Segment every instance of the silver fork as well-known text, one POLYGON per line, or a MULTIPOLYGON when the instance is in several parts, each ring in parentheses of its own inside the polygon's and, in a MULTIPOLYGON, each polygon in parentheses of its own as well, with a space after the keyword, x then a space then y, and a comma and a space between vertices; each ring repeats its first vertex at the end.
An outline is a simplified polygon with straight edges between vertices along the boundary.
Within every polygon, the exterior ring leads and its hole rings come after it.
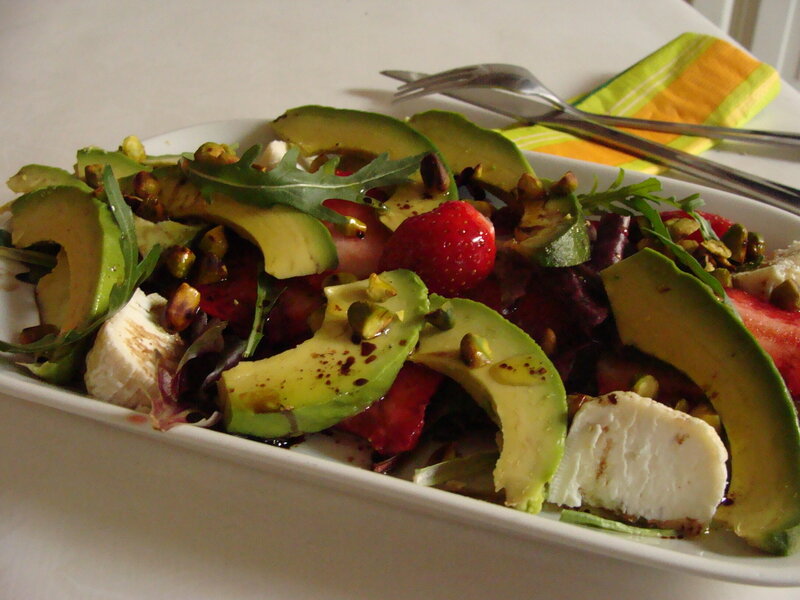
POLYGON ((419 93, 414 86, 402 86, 398 95, 403 99, 437 92, 523 122, 543 124, 551 128, 561 130, 615 148, 687 174, 718 188, 750 197, 800 216, 800 190, 792 187, 751 174, 600 124, 593 119, 594 115, 574 114, 548 104, 544 106, 541 100, 505 90, 488 88, 481 86, 475 90, 470 83, 462 84, 457 77, 451 79, 450 72, 434 76, 406 71, 381 71, 385 75, 409 83, 421 82, 419 93), (435 87, 427 87, 432 80, 435 87))
POLYGON ((456 88, 479 87, 498 88, 525 95, 538 100, 550 107, 578 117, 585 118, 610 126, 697 136, 718 139, 727 139, 755 143, 786 145, 800 148, 800 133, 771 131, 641 119, 585 112, 572 105, 548 88, 526 68, 517 65, 496 63, 488 63, 458 68, 443 72, 400 86, 395 98, 399 100, 408 99, 456 88))

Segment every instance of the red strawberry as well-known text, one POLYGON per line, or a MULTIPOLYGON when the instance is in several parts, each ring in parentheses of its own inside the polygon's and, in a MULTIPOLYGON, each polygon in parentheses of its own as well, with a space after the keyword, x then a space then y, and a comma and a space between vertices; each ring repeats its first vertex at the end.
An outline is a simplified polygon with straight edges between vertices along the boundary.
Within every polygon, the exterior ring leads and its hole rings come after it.
POLYGON ((279 281, 275 283, 276 289, 280 291, 280 295, 274 307, 268 315, 264 331, 266 343, 272 348, 278 350, 294 346, 310 337, 313 333, 309 324, 309 317, 324 306, 325 298, 318 288, 302 277, 298 277, 279 281))
POLYGON ((416 444, 423 428, 425 411, 430 399, 443 379, 442 375, 423 366, 412 363, 405 363, 386 396, 376 401, 364 411, 339 423, 340 428, 360 436, 369 441, 375 451, 382 455, 391 455, 412 449, 416 444))
POLYGON ((380 271, 403 268, 415 271, 427 285, 430 291, 447 296, 454 296, 472 289, 490 274, 494 265, 496 252, 494 227, 491 222, 469 203, 462 201, 448 201, 433 211, 411 217, 404 221, 390 237, 379 262, 380 271))
POLYGON ((624 353, 626 354, 605 354, 597 361, 596 380, 598 388, 597 393, 601 395, 620 390, 630 390, 637 379, 644 374, 651 374, 659 382, 658 391, 655 400, 674 407, 678 400, 685 399, 693 403, 699 403, 704 397, 703 391, 684 374, 671 366, 642 355, 624 353))
POLYGON ((228 269, 228 278, 222 282, 210 284, 199 284, 195 286, 201 295, 200 309, 212 316, 229 322, 233 330, 241 337, 247 337, 252 326, 257 296, 258 250, 251 245, 234 239, 224 261, 228 269))
POLYGON ((728 289, 728 294, 738 311, 745 325, 772 358, 785 381, 796 402, 800 402, 800 312, 786 311, 742 290, 728 289))

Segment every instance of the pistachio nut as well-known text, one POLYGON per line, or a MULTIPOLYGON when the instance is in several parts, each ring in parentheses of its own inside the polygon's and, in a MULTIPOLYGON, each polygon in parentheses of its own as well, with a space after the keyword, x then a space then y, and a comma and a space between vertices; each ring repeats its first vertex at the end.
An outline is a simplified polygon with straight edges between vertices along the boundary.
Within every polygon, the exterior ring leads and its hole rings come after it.
POLYGON ((396 316, 389 310, 371 301, 355 301, 348 308, 347 314, 348 322, 354 333, 361 339, 368 340, 376 337, 385 332, 396 316))
POLYGON ((217 225, 204 233, 198 244, 199 249, 207 253, 215 255, 219 258, 223 258, 227 252, 229 246, 224 226, 217 225))
POLYGON ((181 279, 185 279, 189 274, 196 258, 195 253, 189 248, 185 246, 174 245, 167 249, 164 255, 164 264, 169 273, 174 277, 181 279))
POLYGON ((463 362, 470 368, 476 368, 491 364, 491 350, 487 341, 484 337, 471 333, 467 333, 462 338, 460 344, 460 356, 463 362))
POLYGON ((166 330, 175 333, 185 330, 193 321, 199 309, 201 297, 200 292, 189 284, 184 282, 175 290, 166 305, 163 318, 163 324, 166 330))
POLYGON ((373 273, 369 276, 368 285, 366 291, 367 297, 371 300, 378 303, 383 302, 397 295, 397 291, 394 287, 379 276, 378 274, 373 273))
POLYGON ((427 192, 435 194, 445 192, 449 189, 450 183, 450 177, 447 169, 437 153, 432 152, 425 155, 422 159, 420 165, 420 175, 427 192))

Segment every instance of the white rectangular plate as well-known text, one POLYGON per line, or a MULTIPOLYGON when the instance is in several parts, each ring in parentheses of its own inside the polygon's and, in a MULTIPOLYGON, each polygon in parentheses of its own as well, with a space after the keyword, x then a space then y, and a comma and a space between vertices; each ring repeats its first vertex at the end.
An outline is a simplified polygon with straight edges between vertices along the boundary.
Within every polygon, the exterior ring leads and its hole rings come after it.
MULTIPOLYGON (((373 473, 355 466, 347 448, 335 445, 302 445, 286 450, 216 432, 183 425, 165 433, 154 431, 142 415, 39 382, 4 363, 0 368, 0 391, 25 400, 39 403, 152 437, 290 477, 297 477, 333 488, 354 492, 410 510, 427 513, 531 541, 544 540, 573 548, 576 552, 597 553, 637 563, 734 582, 775 586, 800 586, 800 556, 774 557, 758 553, 727 532, 714 532, 697 540, 676 540, 641 538, 603 532, 558 522, 556 513, 529 515, 500 506, 373 473)), ((707 203, 706 208, 746 224, 763 234, 772 248, 779 248, 800 237, 800 218, 740 197, 680 181, 664 178, 664 193, 682 197, 699 191, 707 203)), ((189 151, 206 141, 238 143, 243 150, 253 143, 269 141, 268 122, 263 120, 235 120, 201 125, 166 134, 146 141, 147 152, 155 154, 189 151)), ((546 155, 527 153, 535 169, 541 177, 557 178, 570 169, 576 174, 583 188, 588 188, 597 180, 602 188, 617 177, 617 169, 546 155)), ((0 297, 7 308, 0 317, 0 334, 4 340, 21 326, 19 316, 26 308, 20 294, 13 294, 14 279, 0 273, 0 297)), ((648 177, 639 173, 629 173, 625 180, 637 181, 648 177)))

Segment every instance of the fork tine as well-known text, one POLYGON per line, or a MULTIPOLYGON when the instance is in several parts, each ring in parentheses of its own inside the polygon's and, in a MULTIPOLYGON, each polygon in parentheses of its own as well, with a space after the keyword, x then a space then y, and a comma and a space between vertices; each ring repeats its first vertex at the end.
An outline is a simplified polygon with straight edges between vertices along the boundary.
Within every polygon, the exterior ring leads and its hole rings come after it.
POLYGON ((403 95, 421 90, 443 85, 450 86, 459 84, 463 82, 469 82, 469 76, 451 75, 445 76, 431 76, 420 79, 398 87, 396 94, 403 95))
POLYGON ((418 80, 406 83, 398 87, 398 91, 403 92, 443 81, 451 81, 458 80, 462 78, 469 77, 475 70, 475 66, 466 66, 452 69, 427 76, 418 80))
POLYGON ((399 90, 394 94, 393 101, 406 100, 436 93, 446 90, 460 87, 462 83, 468 83, 470 78, 454 78, 451 79, 439 80, 431 84, 422 84, 419 86, 403 90, 399 90))

